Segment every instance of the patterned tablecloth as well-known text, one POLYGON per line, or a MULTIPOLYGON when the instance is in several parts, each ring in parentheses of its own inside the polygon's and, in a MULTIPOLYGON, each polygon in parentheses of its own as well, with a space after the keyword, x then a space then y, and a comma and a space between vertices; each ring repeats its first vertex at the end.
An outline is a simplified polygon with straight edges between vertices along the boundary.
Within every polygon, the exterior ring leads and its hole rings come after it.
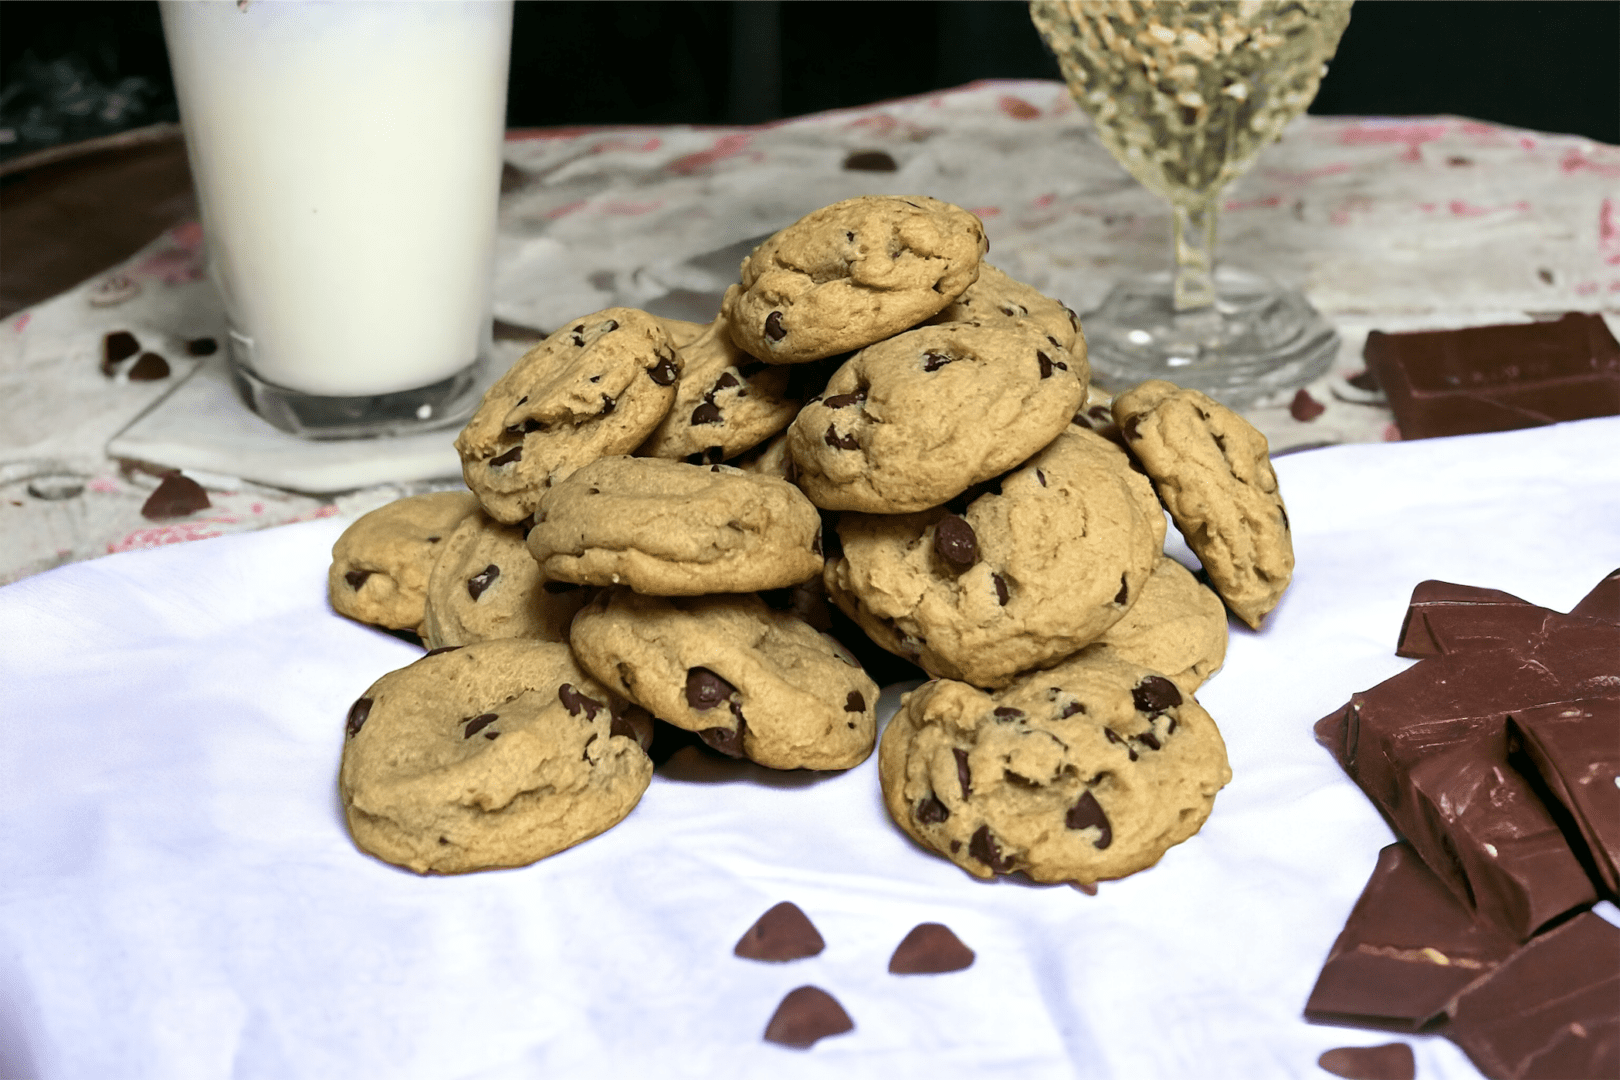
MULTIPOLYGON (((862 193, 922 193, 967 206, 985 220, 996 265, 1084 312, 1126 271, 1160 268, 1169 260, 1169 207, 1141 188, 1109 157, 1059 82, 985 82, 938 94, 746 128, 591 128, 509 132, 496 273, 495 312, 505 323, 548 330, 579 314, 619 303, 706 321, 751 243, 821 205, 862 193)), ((1227 194, 1219 256, 1301 287, 1340 331, 1344 344, 1334 369, 1306 391, 1324 410, 1300 421, 1284 395, 1247 413, 1280 451, 1325 444, 1399 438, 1386 411, 1344 381, 1360 371, 1365 332, 1531 320, 1569 310, 1600 311, 1620 330, 1620 147, 1453 118, 1387 119, 1302 117, 1227 194)), ((157 524, 139 514, 165 463, 110 459, 106 444, 209 362, 188 356, 185 341, 222 330, 220 302, 204 275, 200 226, 175 228, 108 273, 10 318, 0 329, 0 584, 72 560, 319 517, 351 515, 436 482, 389 484, 335 496, 298 494, 232 475, 201 475, 213 506, 181 519, 157 524), (169 377, 143 383, 100 373, 101 341, 113 330, 128 330, 170 364, 169 377)), ((522 345, 509 339, 497 345, 496 363, 511 363, 522 345)))

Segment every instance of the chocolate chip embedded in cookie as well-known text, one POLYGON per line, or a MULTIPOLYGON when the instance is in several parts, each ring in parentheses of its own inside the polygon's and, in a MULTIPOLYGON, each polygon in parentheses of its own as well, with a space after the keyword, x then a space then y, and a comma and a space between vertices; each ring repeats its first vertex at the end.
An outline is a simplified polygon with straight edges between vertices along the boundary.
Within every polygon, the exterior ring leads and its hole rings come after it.
POLYGON ((478 510, 478 500, 468 492, 440 492, 400 499, 365 514, 348 527, 335 543, 328 578, 328 593, 334 610, 359 621, 392 629, 419 630, 423 624, 425 601, 431 572, 446 540, 461 521, 478 510))
POLYGON ((510 524, 531 515, 549 485, 598 457, 626 453, 638 447, 668 413, 681 369, 680 359, 660 321, 645 312, 626 308, 612 308, 575 320, 531 349, 487 392, 479 408, 455 441, 465 480, 493 518, 510 524))
POLYGON ((1207 713, 1165 676, 1107 655, 1081 655, 1050 670, 1031 673, 993 695, 957 682, 938 679, 907 695, 884 734, 879 753, 879 773, 886 804, 895 821, 914 839, 982 879, 1019 870, 1037 881, 1089 883, 1123 876, 1155 864, 1167 849, 1197 833, 1231 774, 1220 734, 1207 713))
POLYGON ((376 681, 350 709, 338 787, 351 835, 361 850, 419 873, 452 873, 528 864, 605 831, 630 812, 650 782, 652 766, 629 715, 633 708, 579 670, 567 645, 504 639, 429 655, 376 681))
POLYGON ((667 722, 698 734, 714 749, 776 769, 846 769, 866 759, 874 745, 877 687, 842 646, 789 613, 772 610, 756 595, 722 595, 686 598, 647 597, 619 589, 602 594, 577 615, 570 635, 577 657, 599 679, 667 722))
POLYGON ((1228 638, 1226 610, 1220 599, 1174 559, 1162 557, 1126 615, 1107 629, 1092 647, 1107 647, 1125 659, 1166 674, 1186 694, 1191 694, 1223 664, 1228 638))
POLYGON ((1070 427, 1027 463, 964 502, 911 515, 842 514, 837 527, 843 553, 830 557, 824 579, 830 596, 876 643, 938 675, 988 687, 1003 686, 1020 671, 1053 663, 1090 643, 1126 614, 1147 582, 1160 553, 1158 537, 1127 477, 1132 474, 1124 453, 1099 436, 1070 427))
POLYGON ((781 588, 805 581, 822 570, 820 514, 798 489, 785 481, 721 465, 698 466, 652 458, 604 458, 580 469, 546 493, 528 537, 529 550, 548 579, 595 585, 623 584, 649 595, 687 596, 781 588))
POLYGON ((422 633, 430 648, 465 645, 480 641, 515 637, 566 643, 569 623, 588 597, 589 589, 570 582, 545 580, 526 546, 524 528, 517 525, 502 525, 479 510, 462 521, 447 539, 429 582, 422 633))
POLYGON ((875 513, 903 513, 940 505, 970 487, 1024 461, 1064 431, 1084 395, 1089 369, 1052 338, 1027 322, 985 327, 960 324, 916 329, 869 347, 852 357, 829 381, 824 396, 807 403, 789 429, 789 448, 798 467, 797 483, 819 507, 875 513))
POLYGON ((1043 333, 1051 335, 1066 349, 1084 360, 1086 347, 1078 316, 1065 305, 1014 279, 990 264, 981 262, 979 277, 964 293, 929 321, 932 326, 958 322, 986 326, 1025 321, 1036 323, 1043 333))
POLYGON ((1289 525, 1264 436, 1240 416, 1201 393, 1155 379, 1116 397, 1111 408, 1129 449, 1141 463, 1176 524, 1229 608, 1250 626, 1258 628, 1264 616, 1274 608, 1291 580, 1294 561, 1289 525))
POLYGON ((817 210, 763 242, 740 265, 741 282, 726 292, 721 308, 735 342, 747 353, 772 363, 802 363, 858 349, 925 321, 959 296, 974 280, 987 244, 981 221, 964 209, 923 196, 860 196, 817 210))

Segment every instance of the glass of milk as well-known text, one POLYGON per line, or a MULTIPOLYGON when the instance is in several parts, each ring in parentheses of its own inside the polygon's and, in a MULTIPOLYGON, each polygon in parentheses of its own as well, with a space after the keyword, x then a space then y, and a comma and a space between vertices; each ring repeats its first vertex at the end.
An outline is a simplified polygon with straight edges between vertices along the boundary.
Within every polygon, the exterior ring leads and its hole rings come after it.
POLYGON ((512 17, 512 0, 162 0, 162 17, 206 240, 210 274, 225 300, 232 379, 251 408, 279 428, 315 439, 394 434, 459 423, 476 404, 481 366, 490 354, 493 260, 512 17))

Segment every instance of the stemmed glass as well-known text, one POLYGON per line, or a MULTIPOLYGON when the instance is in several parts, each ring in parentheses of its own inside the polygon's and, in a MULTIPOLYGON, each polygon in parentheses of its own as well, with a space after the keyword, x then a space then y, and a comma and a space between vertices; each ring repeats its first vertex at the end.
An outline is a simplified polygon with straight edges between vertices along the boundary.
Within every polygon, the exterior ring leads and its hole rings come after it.
POLYGON ((1149 378, 1164 378, 1241 407, 1264 394, 1308 382, 1326 370, 1338 350, 1338 335, 1297 290, 1286 289, 1257 273, 1214 264, 1215 233, 1221 194, 1312 100, 1351 14, 1349 0, 1030 0, 1031 17, 1058 61, 1075 101, 1093 117, 1101 143, 1142 185, 1170 201, 1174 216, 1174 271, 1134 276, 1116 284, 1099 308, 1081 317, 1093 371, 1106 386, 1125 387, 1149 378))

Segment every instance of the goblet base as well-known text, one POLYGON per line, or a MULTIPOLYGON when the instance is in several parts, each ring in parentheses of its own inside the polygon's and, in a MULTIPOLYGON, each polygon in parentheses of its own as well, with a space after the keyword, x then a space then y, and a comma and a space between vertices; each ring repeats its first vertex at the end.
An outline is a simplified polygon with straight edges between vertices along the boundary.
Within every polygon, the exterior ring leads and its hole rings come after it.
POLYGON ((1172 301, 1172 278, 1169 272, 1132 276, 1115 285, 1099 307, 1081 317, 1093 376, 1102 388, 1119 391, 1149 379, 1162 379, 1203 392, 1231 407, 1245 407, 1266 394, 1303 385, 1326 371, 1339 351, 1339 335, 1297 290, 1287 289, 1260 275, 1223 265, 1214 274, 1217 301, 1210 307, 1177 312, 1172 301))

